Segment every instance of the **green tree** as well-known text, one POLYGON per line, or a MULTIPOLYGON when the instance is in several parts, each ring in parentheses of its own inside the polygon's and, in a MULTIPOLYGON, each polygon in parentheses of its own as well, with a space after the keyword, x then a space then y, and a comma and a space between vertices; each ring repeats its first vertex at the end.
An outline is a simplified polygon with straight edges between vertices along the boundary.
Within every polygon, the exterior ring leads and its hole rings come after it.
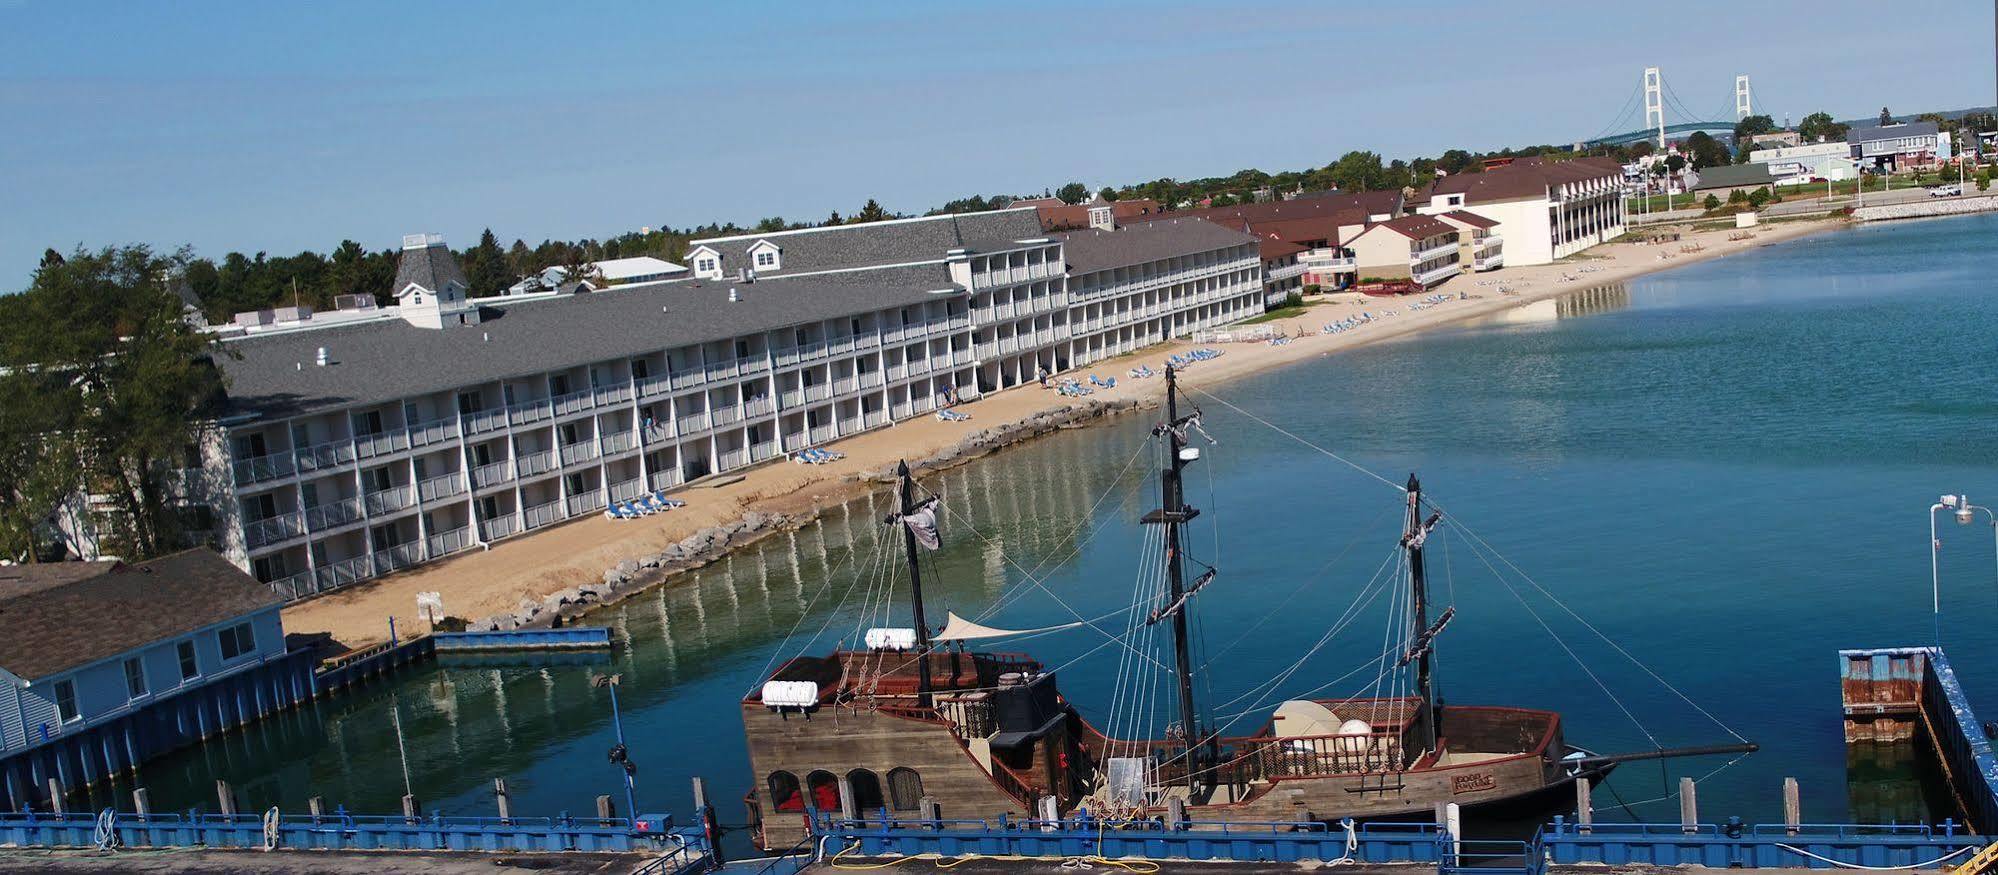
POLYGON ((843 217, 834 209, 826 221, 822 223, 822 226, 837 226, 845 223, 843 217))
POLYGON ((1840 140, 1846 136, 1849 126, 1836 122, 1830 114, 1822 111, 1805 116, 1798 125, 1798 132, 1805 141, 1811 142, 1840 140))
POLYGON ((471 296, 487 296, 499 294, 516 279, 508 265, 505 252, 491 229, 486 227, 477 244, 464 253, 463 265, 471 296))
POLYGON ((1098 193, 1098 197, 1105 201, 1114 202, 1119 199, 1119 193, 1113 188, 1105 185, 1098 193))
POLYGON ((64 257, 53 248, 46 248, 39 264, 39 269, 45 269, 56 266, 62 265, 65 261, 64 257))
POLYGON ((0 419, 23 421, 6 429, 11 508, 0 510, 1 539, 10 546, 24 543, 20 527, 58 491, 65 495, 85 492, 108 496, 117 512, 95 521, 107 551, 131 558, 150 557, 183 546, 184 532, 176 505, 177 483, 198 452, 203 431, 221 396, 222 378, 211 359, 223 353, 212 337, 193 328, 181 316, 181 304, 168 285, 188 260, 185 253, 163 258, 142 245, 73 252, 63 263, 38 270, 29 289, 8 299, 0 332, 0 419), (51 455, 75 462, 67 477, 56 477, 41 469, 51 455), (42 450, 22 446, 39 438, 42 450))
POLYGON ((859 212, 848 223, 865 223, 882 221, 892 217, 874 199, 870 198, 859 212))
POLYGON ((1676 174, 1681 173, 1687 166, 1687 158, 1682 154, 1673 154, 1667 156, 1664 165, 1667 169, 1669 173, 1676 174))
POLYGON ((1368 151, 1351 151, 1344 155, 1326 169, 1326 176, 1333 186, 1348 192, 1376 190, 1388 187, 1386 183, 1387 172, 1378 154, 1368 151))
POLYGON ((1065 203, 1072 204, 1078 204, 1088 199, 1090 195, 1089 189, 1081 182, 1069 182, 1056 190, 1055 196, 1065 203))
POLYGON ((1738 121, 1734 129, 1735 163, 1746 163, 1750 150, 1749 145, 1751 137, 1774 132, 1778 129, 1772 117, 1767 115, 1750 115, 1738 121))
POLYGON ((1894 117, 1888 108, 1883 106, 1878 117, 1878 124, 1881 126, 1886 126, 1894 123, 1894 117))
POLYGON ((1759 188, 1747 194, 1747 201, 1751 208, 1759 209, 1768 202, 1772 194, 1771 190, 1767 188, 1759 188))
POLYGON ((1730 163, 1730 158, 1726 147, 1716 139, 1704 131, 1696 131, 1688 137, 1684 144, 1685 151, 1690 153, 1692 167, 1696 170, 1730 163))
POLYGON ((760 233, 769 233, 787 230, 788 226, 784 219, 780 216, 762 218, 756 225, 754 230, 760 233))
POLYGON ((1718 209, 1724 204, 1716 194, 1709 193, 1703 201, 1704 208, 1708 211, 1713 211, 1718 209))

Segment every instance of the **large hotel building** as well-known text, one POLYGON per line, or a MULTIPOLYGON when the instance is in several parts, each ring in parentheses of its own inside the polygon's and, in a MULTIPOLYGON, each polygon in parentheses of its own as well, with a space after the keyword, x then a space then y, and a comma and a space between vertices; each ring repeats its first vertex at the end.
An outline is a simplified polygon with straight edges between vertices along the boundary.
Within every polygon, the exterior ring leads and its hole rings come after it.
POLYGON ((1087 229, 1050 235, 1025 208, 696 240, 686 254, 688 278, 470 300, 463 274, 441 239, 422 234, 405 239, 392 308, 361 299, 334 313, 269 312, 241 315, 225 332, 228 412, 209 447, 202 500, 214 509, 214 537, 225 554, 293 599, 335 588, 580 516, 598 514, 610 503, 756 464, 935 410, 947 395, 975 397, 1264 311, 1258 239, 1199 219, 1157 220, 1121 229, 1112 217, 1087 229))

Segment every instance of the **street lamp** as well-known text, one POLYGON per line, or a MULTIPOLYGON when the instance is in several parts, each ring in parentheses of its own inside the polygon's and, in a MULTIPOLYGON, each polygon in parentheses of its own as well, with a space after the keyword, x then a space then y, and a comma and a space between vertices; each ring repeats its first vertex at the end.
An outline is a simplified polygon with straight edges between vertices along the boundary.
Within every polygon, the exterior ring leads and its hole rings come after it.
POLYGON ((619 768, 622 776, 627 804, 627 817, 636 825, 637 812, 634 789, 636 765, 629 757, 626 747, 617 695, 617 690, 621 680, 621 674, 592 676, 590 683, 594 687, 609 688, 616 742, 608 754, 609 761, 619 768))
POLYGON ((1991 522, 1994 534, 1994 560, 1998 562, 1998 515, 1989 508, 1971 503, 1965 494, 1944 494, 1929 510, 1931 537, 1932 613, 1936 643, 1940 645, 1939 554, 1941 545, 1937 530, 1936 515, 1938 511, 1948 510, 1959 525, 1969 525, 1973 523, 1977 512, 1982 511, 1991 522))

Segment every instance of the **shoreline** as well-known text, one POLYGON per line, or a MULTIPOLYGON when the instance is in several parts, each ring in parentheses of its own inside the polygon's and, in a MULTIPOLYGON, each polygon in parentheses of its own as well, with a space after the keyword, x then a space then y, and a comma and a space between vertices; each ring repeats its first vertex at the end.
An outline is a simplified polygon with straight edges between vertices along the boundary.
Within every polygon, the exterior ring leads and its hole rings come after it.
POLYGON ((779 460, 682 489, 675 494, 688 507, 635 520, 583 517, 470 553, 321 595, 284 609, 288 633, 327 633, 349 648, 387 641, 390 616, 400 630, 421 629, 414 602, 418 592, 441 592, 445 613, 474 623, 523 613, 535 625, 556 615, 573 616, 645 591, 775 533, 811 524, 823 508, 882 488, 878 474, 903 458, 924 472, 951 467, 1062 428, 1077 427, 1130 409, 1143 409, 1159 381, 1128 379, 1127 371, 1142 364, 1160 371, 1167 356, 1206 344, 1227 354, 1188 369, 1183 378, 1197 389, 1367 345, 1473 320, 1563 295, 1850 226, 1842 217, 1770 223, 1747 229, 1684 230, 1678 242, 1654 245, 1633 241, 1604 244, 1562 262, 1458 276, 1436 290, 1450 300, 1415 311, 1412 299, 1329 295, 1309 304, 1302 314, 1262 323, 1294 339, 1280 347, 1261 342, 1214 344, 1171 341, 1071 371, 1070 377, 1116 377, 1116 385, 1083 399, 1063 396, 1028 383, 957 406, 973 421, 953 423, 923 416, 863 432, 830 444, 846 458, 819 466, 779 460), (1373 321, 1337 334, 1318 334, 1320 327, 1364 312, 1377 314, 1373 321))

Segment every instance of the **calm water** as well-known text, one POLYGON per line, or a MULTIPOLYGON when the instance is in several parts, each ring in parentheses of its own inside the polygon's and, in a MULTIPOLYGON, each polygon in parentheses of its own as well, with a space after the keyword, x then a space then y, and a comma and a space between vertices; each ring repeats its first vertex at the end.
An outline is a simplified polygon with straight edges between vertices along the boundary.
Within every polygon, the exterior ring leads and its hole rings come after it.
MULTIPOLYGON (((1984 216, 1860 229, 1803 240, 1525 309, 1501 318, 1210 387, 1222 398, 1396 480, 1418 470, 1431 496, 1563 602, 1763 751, 1702 784, 1703 814, 1780 817, 1779 779, 1799 777, 1809 820, 1921 818, 1922 793, 1902 752, 1848 752, 1840 739, 1836 649, 1929 641, 1925 508, 1945 491, 1997 501, 1998 379, 1991 370, 1998 217, 1984 216)), ((427 809, 489 814, 491 777, 508 776, 518 812, 589 811, 597 793, 617 794, 607 697, 586 685, 591 672, 619 671, 642 808, 686 811, 690 775, 705 775, 729 822, 750 782, 736 705, 774 655, 854 637, 879 508, 860 501, 815 525, 599 615, 625 645, 597 664, 445 663, 148 767, 144 779, 159 807, 212 805, 212 779, 231 779, 249 806, 299 807, 313 794, 365 811, 394 811, 404 786, 388 709, 402 709, 411 782, 427 809)), ((1391 552, 1399 525, 1396 491, 1202 398, 1214 445, 1189 477, 1189 500, 1207 510, 1190 549, 1224 573, 1198 600, 1202 647, 1213 664, 1202 699, 1223 704, 1294 665, 1391 552)), ((1129 601, 1140 534, 1130 520, 1152 504, 1142 462, 1124 473, 1149 424, 1137 419, 1069 433, 947 473, 940 484, 977 532, 952 519, 931 587, 933 610, 978 615, 1009 594, 1030 568, 1080 616, 1098 617, 1129 601)), ((1559 708, 1571 740, 1604 752, 1652 746, 1625 708, 1663 745, 1714 743, 1730 737, 1518 579, 1500 583, 1457 533, 1431 550, 1437 595, 1459 611, 1439 645, 1440 686, 1450 701, 1559 708), (1619 709, 1524 607, 1531 606, 1623 701, 1619 709)), ((1988 530, 1952 528, 1944 533, 1943 583, 1956 608, 1941 633, 1986 709, 1998 714, 1998 636, 1984 620, 1998 602, 1988 530)), ((1120 661, 1096 633, 1076 629, 1025 644, 1061 672, 1064 691, 1102 724, 1120 661)), ((1380 606, 1312 655, 1279 692, 1297 695, 1345 674, 1381 648, 1380 606)), ((1721 765, 1705 760, 1626 767, 1611 783, 1632 804, 1659 795, 1665 782, 1721 765)), ((988 621, 1025 629, 1073 619, 1052 597, 1027 590, 988 621)), ((1356 692, 1372 680, 1371 668, 1320 695, 1356 692)), ((1637 813, 1670 820, 1676 809, 1654 802, 1637 813)))

